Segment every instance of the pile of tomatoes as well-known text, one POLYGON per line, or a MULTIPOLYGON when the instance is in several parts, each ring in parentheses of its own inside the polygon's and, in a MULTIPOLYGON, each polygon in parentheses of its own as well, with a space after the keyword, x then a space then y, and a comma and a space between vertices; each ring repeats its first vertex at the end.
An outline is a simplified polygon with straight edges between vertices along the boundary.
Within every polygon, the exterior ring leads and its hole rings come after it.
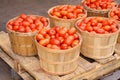
POLYGON ((41 28, 43 27, 47 27, 48 26, 48 22, 47 18, 46 18, 42 16, 35 16, 31 15, 21 14, 22 15, 18 15, 20 16, 14 19, 9 22, 8 21, 7 27, 8 29, 13 30, 19 32, 32 32, 37 31, 41 28))
POLYGON ((113 10, 109 13, 109 17, 110 17, 116 20, 120 21, 120 8, 118 8, 113 10))
POLYGON ((113 0, 86 0, 82 3, 85 5, 93 9, 101 10, 106 9, 111 9, 117 5, 117 3, 113 0))
POLYGON ((79 5, 74 6, 76 5, 60 5, 58 6, 57 6, 50 10, 49 14, 52 16, 59 18, 66 19, 75 19, 79 17, 82 17, 85 13, 85 11, 83 7, 79 5))
POLYGON ((86 18, 81 21, 77 22, 77 25, 79 29, 85 31, 92 32, 100 34, 114 33, 115 32, 118 30, 118 26, 113 20, 105 19, 102 17, 90 17, 86 18))
POLYGON ((76 32, 76 29, 73 27, 69 29, 68 29, 64 27, 55 26, 55 27, 48 29, 44 28, 41 30, 39 32, 36 36, 36 39, 39 44, 43 46, 48 48, 55 49, 63 50, 71 48, 79 44, 80 41, 79 36, 76 32))

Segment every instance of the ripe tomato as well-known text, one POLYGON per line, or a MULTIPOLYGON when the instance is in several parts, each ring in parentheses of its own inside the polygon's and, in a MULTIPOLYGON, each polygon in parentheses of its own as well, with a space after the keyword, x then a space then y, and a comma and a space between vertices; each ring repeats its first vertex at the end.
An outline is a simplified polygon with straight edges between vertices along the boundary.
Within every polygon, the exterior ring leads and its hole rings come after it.
POLYGON ((67 11, 63 10, 59 12, 61 13, 60 14, 64 16, 68 15, 67 14, 67 11))
POLYGON ((22 23, 23 27, 24 25, 25 27, 30 25, 31 24, 27 21, 23 21, 22 23))
POLYGON ((86 26, 86 30, 89 32, 93 31, 93 28, 90 26, 86 26))
POLYGON ((13 29, 12 25, 9 24, 7 25, 8 29, 12 30, 13 29))
POLYGON ((61 49, 66 50, 64 49, 68 49, 68 45, 64 43, 64 44, 61 45, 61 49))
POLYGON ((21 13, 20 18, 25 19, 27 16, 28 15, 22 14, 21 13))
POLYGON ((37 34, 36 39, 38 41, 42 40, 43 38, 44 40, 44 36, 41 34, 37 34))
POLYGON ((65 44, 70 45, 71 45, 74 39, 74 36, 71 35, 67 37, 64 41, 65 44))
POLYGON ((76 34, 73 34, 74 38, 75 39, 79 39, 79 38, 78 34, 74 33, 76 34))
POLYGON ((64 37, 60 37, 56 38, 61 42, 59 43, 63 43, 64 41, 64 37))
POLYGON ((43 46, 45 46, 49 44, 49 39, 43 39, 39 41, 39 44, 43 46))
POLYGON ((45 22, 47 22, 47 18, 46 18, 42 16, 40 19, 40 21, 44 23, 45 22))
POLYGON ((75 18, 74 17, 73 13, 68 13, 67 16, 68 20, 69 19, 75 18))
POLYGON ((60 50, 60 47, 56 45, 52 45, 51 47, 52 49, 56 49, 60 50))
POLYGON ((21 32, 25 32, 25 27, 23 26, 19 26, 19 27, 18 31, 21 32))
POLYGON ((62 17, 60 13, 58 12, 54 12, 53 15, 59 18, 61 18, 62 17))
POLYGON ((56 33, 55 29, 51 28, 53 29, 50 29, 46 32, 50 35, 55 35, 56 33))
POLYGON ((45 47, 50 48, 52 48, 52 46, 53 45, 49 44, 45 47))
POLYGON ((105 32, 105 30, 103 29, 98 29, 96 32, 100 34, 104 34, 105 32))
POLYGON ((19 28, 19 26, 13 26, 13 30, 18 30, 19 28))
POLYGON ((36 25, 34 24, 30 24, 30 28, 32 29, 35 29, 36 27, 36 25))
POLYGON ((33 21, 28 15, 25 20, 32 24, 33 22, 33 21))
POLYGON ((64 36, 67 31, 67 28, 62 27, 58 32, 58 33, 60 36, 64 36))
POLYGON ((80 41, 78 40, 74 40, 72 43, 72 47, 73 47, 79 44, 80 41))
POLYGON ((71 35, 75 33, 76 33, 76 29, 73 27, 68 30, 68 34, 71 35))
POLYGON ((26 26, 28 27, 25 27, 25 31, 27 32, 31 32, 33 31, 29 28, 31 27, 26 26))
POLYGON ((51 39, 50 41, 50 44, 56 45, 60 45, 60 41, 59 40, 54 38, 55 39, 51 39))
POLYGON ((106 31, 110 31, 111 29, 112 28, 108 25, 109 26, 105 26, 102 28, 106 31))

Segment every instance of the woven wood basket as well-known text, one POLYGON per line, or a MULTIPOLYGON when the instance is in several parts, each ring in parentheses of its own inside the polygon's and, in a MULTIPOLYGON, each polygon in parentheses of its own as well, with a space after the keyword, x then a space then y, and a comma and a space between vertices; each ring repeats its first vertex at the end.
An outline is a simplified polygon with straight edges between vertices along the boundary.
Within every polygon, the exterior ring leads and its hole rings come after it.
MULTIPOLYGON (((108 16, 111 20, 112 19, 118 23, 120 26, 120 21, 114 19, 110 17, 110 12, 118 8, 114 8, 113 10, 112 8, 108 14, 108 16)), ((117 39, 117 43, 120 43, 120 31, 117 39)))
MULTIPOLYGON (((86 31, 80 30, 77 26, 77 22, 81 21, 82 20, 78 20, 76 23, 76 27, 81 35, 83 39, 83 41, 81 45, 81 54, 82 54, 87 57, 95 59, 101 59, 109 57, 114 53, 115 46, 117 39, 119 31, 119 30, 114 33, 106 34, 102 34, 90 33, 86 31)), ((107 19, 109 18, 104 18, 107 19)))
MULTIPOLYGON (((34 32, 24 33, 14 31, 7 28, 7 26, 6 24, 6 28, 8 32, 9 38, 11 43, 11 47, 14 53, 15 53, 22 56, 32 56, 37 55, 37 48, 35 43, 35 39, 34 38, 37 33, 38 32, 34 32)), ((12 21, 18 17, 16 17, 8 21, 7 25, 10 21, 12 21)), ((35 16, 37 15, 32 15, 35 16)), ((49 28, 49 25, 48 26, 49 28)))
POLYGON ((40 65, 42 69, 46 71, 46 72, 51 74, 54 75, 62 75, 67 74, 72 72, 77 68, 78 64, 78 60, 80 52, 80 48, 82 40, 80 36, 80 43, 76 46, 72 48, 65 50, 58 50, 52 49, 39 45, 37 41, 36 41, 38 52, 38 53, 40 60, 40 65))
MULTIPOLYGON (((99 10, 93 9, 83 4, 84 7, 87 11, 87 17, 95 16, 108 17, 108 12, 112 9, 107 9, 99 10)), ((82 0, 82 4, 84 1, 86 0, 82 0)), ((114 6, 117 7, 119 5, 114 6)))
MULTIPOLYGON (((52 27, 57 25, 57 26, 66 27, 66 28, 71 28, 71 27, 74 27, 74 25, 75 23, 79 19, 85 18, 87 16, 87 11, 84 9, 85 14, 82 16, 78 18, 75 19, 62 19, 62 18, 58 18, 51 15, 50 15, 50 12, 54 8, 58 6, 53 7, 48 10, 49 19, 50 19, 50 25, 52 27)), ((58 5, 59 6, 59 5, 58 5)))

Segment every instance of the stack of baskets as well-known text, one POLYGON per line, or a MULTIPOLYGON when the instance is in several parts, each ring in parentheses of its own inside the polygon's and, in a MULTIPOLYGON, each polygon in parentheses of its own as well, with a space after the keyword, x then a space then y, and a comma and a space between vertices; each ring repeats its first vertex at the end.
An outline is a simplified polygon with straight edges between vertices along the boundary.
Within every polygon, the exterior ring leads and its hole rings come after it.
MULTIPOLYGON (((101 16, 106 20, 108 20, 109 19, 104 17, 108 17, 108 13, 110 10, 111 9, 101 10, 97 10, 90 8, 87 6, 83 4, 84 7, 84 13, 81 17, 73 18, 68 18, 64 17, 64 19, 51 15, 51 11, 55 8, 59 7, 60 5, 53 7, 48 10, 48 12, 50 27, 48 24, 47 28, 53 27, 56 26, 69 28, 74 27, 78 30, 78 33, 80 41, 78 45, 72 48, 64 50, 57 50, 48 48, 41 45, 36 41, 36 38, 37 32, 33 32, 25 33, 13 31, 7 28, 11 43, 11 47, 12 47, 14 53, 24 56, 31 56, 36 55, 38 54, 40 61, 40 65, 42 69, 51 74, 56 75, 62 75, 70 73, 74 71, 75 71, 78 66, 78 61, 80 52, 85 56, 94 59, 102 59, 110 57, 114 52, 115 46, 117 39, 119 31, 119 27, 117 31, 113 33, 103 34, 89 33, 91 32, 84 31, 78 28, 77 23, 82 21, 88 16, 92 16, 87 18, 89 18, 97 16, 101 16)), ((11 19, 7 24, 7 26, 10 21, 14 21, 14 19, 11 19)), ((62 7, 61 8, 66 6, 68 5, 62 5, 62 7)), ((82 3, 84 3, 85 0, 83 0, 82 3)), ((56 15, 59 16, 58 12, 56 15)), ((116 22, 117 26, 120 26, 117 24, 116 22)), ((119 41, 120 39, 118 39, 118 43, 119 41)), ((116 7, 117 5, 113 6, 116 7)), ((76 15, 75 13, 74 16, 76 15)))

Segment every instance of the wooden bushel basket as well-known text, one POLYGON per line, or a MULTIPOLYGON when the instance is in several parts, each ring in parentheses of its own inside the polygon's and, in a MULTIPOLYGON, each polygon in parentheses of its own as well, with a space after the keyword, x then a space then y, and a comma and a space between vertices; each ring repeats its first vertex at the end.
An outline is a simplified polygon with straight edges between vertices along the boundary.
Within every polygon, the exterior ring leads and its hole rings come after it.
MULTIPOLYGON (((14 53, 15 53, 22 56, 32 56, 37 55, 37 48, 35 42, 35 38, 34 38, 37 33, 38 32, 32 32, 26 33, 18 32, 11 30, 7 28, 7 26, 6 24, 6 28, 8 32, 9 38, 11 43, 11 47, 14 53)), ((9 21, 8 22, 7 24, 11 21, 12 21, 18 17, 16 17, 14 18, 9 21)), ((36 16, 38 15, 34 15, 32 16, 36 16)))
MULTIPOLYGON (((108 12, 112 9, 107 9, 99 10, 93 9, 83 4, 83 2, 86 0, 82 0, 82 3, 84 7, 87 11, 87 15, 88 17, 95 16, 108 17, 108 12)), ((114 6, 117 7, 119 5, 114 6)))
MULTIPOLYGON (((58 6, 53 7, 48 10, 49 19, 50 19, 50 25, 52 27, 57 25, 57 26, 60 26, 61 27, 71 28, 71 27, 74 27, 74 25, 75 23, 78 19, 83 19, 84 18, 87 17, 87 11, 84 9, 84 12, 85 14, 83 14, 82 16, 75 19, 62 19, 62 18, 58 18, 51 15, 50 15, 50 12, 54 8, 58 6)), ((59 5, 58 5, 59 6, 59 5)), ((66 5, 65 6, 66 6, 66 5)))
POLYGON ((35 44, 34 39, 36 33, 23 33, 17 32, 7 29, 8 30, 8 34, 10 39, 11 45, 11 47, 14 53, 15 53, 22 56, 30 56, 37 55, 37 49, 35 44))
MULTIPOLYGON (((84 31, 82 30, 77 27, 77 22, 81 21, 82 20, 78 20, 76 23, 76 27, 80 33, 82 37, 83 40, 81 46, 81 54, 82 54, 87 57, 95 59, 100 59, 107 58, 111 56, 112 56, 112 55, 114 52, 115 48, 115 44, 116 44, 119 31, 119 30, 114 33, 104 34, 88 33, 90 32, 84 31)), ((106 18, 104 19, 109 19, 107 18, 106 18)))
MULTIPOLYGON (((108 14, 108 16, 109 18, 115 20, 120 26, 120 21, 114 19, 110 17, 110 12, 118 8, 114 8, 113 10, 112 8, 108 14)), ((119 43, 120 45, 120 31, 117 39, 117 43, 119 43)))
POLYGON ((52 74, 53 75, 62 75, 70 73, 74 71, 78 66, 78 60, 80 52, 80 48, 82 40, 80 36, 80 43, 76 46, 72 48, 64 50, 58 50, 52 49, 39 45, 37 41, 36 41, 38 52, 38 53, 40 60, 40 65, 42 69, 48 73, 52 74))

